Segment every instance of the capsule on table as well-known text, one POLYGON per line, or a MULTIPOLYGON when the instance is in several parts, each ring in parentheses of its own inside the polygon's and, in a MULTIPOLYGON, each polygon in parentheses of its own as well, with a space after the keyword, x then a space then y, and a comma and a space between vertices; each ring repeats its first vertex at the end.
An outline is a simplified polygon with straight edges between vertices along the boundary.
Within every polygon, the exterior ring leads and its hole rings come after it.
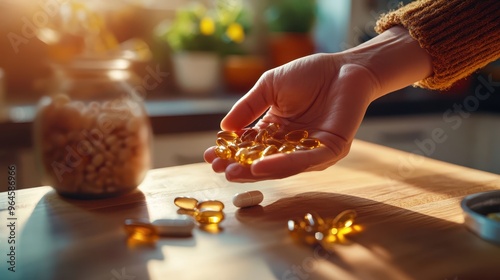
POLYGON ((299 144, 299 146, 298 144, 295 148, 295 151, 300 151, 311 150, 311 148, 304 146, 303 146, 299 144))
POLYGON ((198 203, 198 200, 194 198, 188 197, 176 197, 174 200, 174 204, 180 208, 186 210, 194 210, 196 207, 198 203))
POLYGON ((236 154, 239 148, 238 147, 236 144, 230 144, 227 148, 230 152, 230 157, 228 158, 233 158, 236 154))
POLYGON ((196 221, 201 224, 218 224, 224 220, 224 213, 221 211, 203 210, 205 211, 199 211, 195 216, 196 221))
POLYGON ((183 237, 192 235, 192 231, 195 225, 191 218, 183 217, 182 218, 168 219, 159 219, 152 222, 152 226, 153 225, 157 231, 158 235, 162 236, 183 237))
POLYGON ((222 138, 230 142, 231 142, 238 138, 238 136, 235 132, 229 131, 219 131, 217 134, 217 138, 222 138))
POLYGON ((281 140, 280 140, 273 138, 269 138, 267 139, 265 144, 268 145, 273 145, 277 147, 278 149, 284 142, 281 140))
POLYGON ((144 242, 154 242, 157 238, 157 231, 155 227, 148 221, 140 219, 126 219, 124 222, 124 228, 129 238, 137 241, 144 242))
POLYGON ((264 198, 263 193, 257 190, 253 190, 255 191, 249 191, 241 193, 239 193, 234 196, 232 201, 234 206, 241 208, 250 207, 258 205, 262 202, 264 198))
POLYGON ((254 141, 256 136, 257 136, 258 132, 258 130, 253 128, 248 128, 244 130, 240 137, 241 141, 243 142, 250 141, 254 141))
POLYGON ((215 200, 207 200, 198 203, 196 208, 200 211, 208 210, 217 211, 221 211, 224 209, 224 205, 221 201, 215 200))
POLYGON ((339 229, 332 227, 334 228, 330 228, 323 230, 325 231, 317 232, 315 235, 315 239, 323 244, 327 244, 334 243, 338 240, 337 235, 339 231, 337 230, 339 229))
POLYGON ((352 210, 345 210, 336 216, 331 223, 332 227, 341 230, 339 229, 347 228, 353 225, 355 219, 357 215, 356 211, 352 210))
POLYGON ((243 141, 245 142, 238 143, 237 146, 239 148, 249 148, 255 145, 255 142, 253 141, 243 141))

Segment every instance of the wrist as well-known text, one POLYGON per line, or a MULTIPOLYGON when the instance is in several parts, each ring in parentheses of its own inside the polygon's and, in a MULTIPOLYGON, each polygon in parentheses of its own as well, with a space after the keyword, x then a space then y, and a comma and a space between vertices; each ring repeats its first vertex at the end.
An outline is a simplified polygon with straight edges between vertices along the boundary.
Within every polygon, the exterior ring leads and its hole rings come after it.
POLYGON ((374 93, 372 101, 384 95, 412 84, 425 78, 432 74, 432 69, 431 58, 427 52, 419 46, 418 42, 410 36, 409 32, 404 28, 400 26, 396 26, 391 28, 372 39, 360 45, 348 50, 344 51, 347 62, 360 65, 368 69, 372 74, 378 83, 378 88, 374 93))

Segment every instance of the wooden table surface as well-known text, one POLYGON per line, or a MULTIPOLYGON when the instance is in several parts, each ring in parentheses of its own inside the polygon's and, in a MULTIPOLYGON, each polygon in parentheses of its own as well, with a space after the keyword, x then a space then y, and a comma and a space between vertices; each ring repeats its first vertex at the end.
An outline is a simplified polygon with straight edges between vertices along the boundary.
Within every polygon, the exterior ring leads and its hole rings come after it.
POLYGON ((203 163, 152 170, 137 192, 115 198, 98 200, 71 200, 60 197, 48 186, 15 191, 15 230, 13 234, 6 225, 9 221, 7 192, 0 193, 1 236, 0 279, 129 279, 393 279, 500 279, 500 247, 482 240, 464 227, 460 201, 465 195, 500 188, 500 176, 449 164, 364 142, 355 141, 349 156, 336 165, 324 171, 304 173, 287 179, 242 184, 228 183, 221 174, 214 173, 209 164, 203 163), (192 238, 162 238, 153 246, 133 246, 127 242, 122 225, 125 218, 148 218, 152 220, 176 215, 177 208, 172 200, 178 196, 191 196, 200 200, 217 199, 225 203, 225 218, 218 233, 195 229, 192 238), (317 247, 311 247, 294 242, 287 232, 287 220, 303 216, 306 212, 315 211, 325 217, 332 217, 345 209, 355 209, 358 213, 357 223, 359 231, 346 237, 346 242, 335 244, 328 250, 317 247), (239 210, 230 203, 234 194, 247 190, 261 190, 265 197, 261 206, 239 210), (9 255, 11 239, 15 240, 15 272, 9 271, 9 255))

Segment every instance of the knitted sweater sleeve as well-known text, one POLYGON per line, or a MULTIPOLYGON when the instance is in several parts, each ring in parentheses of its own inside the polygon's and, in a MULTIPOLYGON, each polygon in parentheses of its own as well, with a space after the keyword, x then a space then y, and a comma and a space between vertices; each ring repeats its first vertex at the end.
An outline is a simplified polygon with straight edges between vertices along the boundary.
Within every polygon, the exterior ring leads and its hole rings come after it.
POLYGON ((416 83, 416 85, 424 88, 441 90, 449 88, 453 83, 468 76, 478 69, 495 60, 500 58, 500 0, 418 0, 384 15, 378 20, 375 28, 376 32, 380 33, 396 25, 400 25, 408 29, 411 36, 419 42, 420 46, 426 50, 431 57, 433 66, 433 75, 416 83))

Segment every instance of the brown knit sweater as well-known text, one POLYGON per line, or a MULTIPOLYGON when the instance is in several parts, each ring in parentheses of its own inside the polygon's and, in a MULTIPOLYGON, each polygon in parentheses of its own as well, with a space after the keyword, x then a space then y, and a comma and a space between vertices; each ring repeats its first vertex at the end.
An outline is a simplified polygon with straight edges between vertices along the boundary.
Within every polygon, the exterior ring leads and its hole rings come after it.
POLYGON ((419 0, 384 15, 378 20, 375 30, 380 33, 396 25, 401 25, 408 29, 412 37, 416 39, 419 43, 431 56, 433 67, 433 75, 415 84, 419 86, 431 89, 446 89, 458 80, 468 76, 478 69, 495 60, 500 58, 500 0, 419 0))

